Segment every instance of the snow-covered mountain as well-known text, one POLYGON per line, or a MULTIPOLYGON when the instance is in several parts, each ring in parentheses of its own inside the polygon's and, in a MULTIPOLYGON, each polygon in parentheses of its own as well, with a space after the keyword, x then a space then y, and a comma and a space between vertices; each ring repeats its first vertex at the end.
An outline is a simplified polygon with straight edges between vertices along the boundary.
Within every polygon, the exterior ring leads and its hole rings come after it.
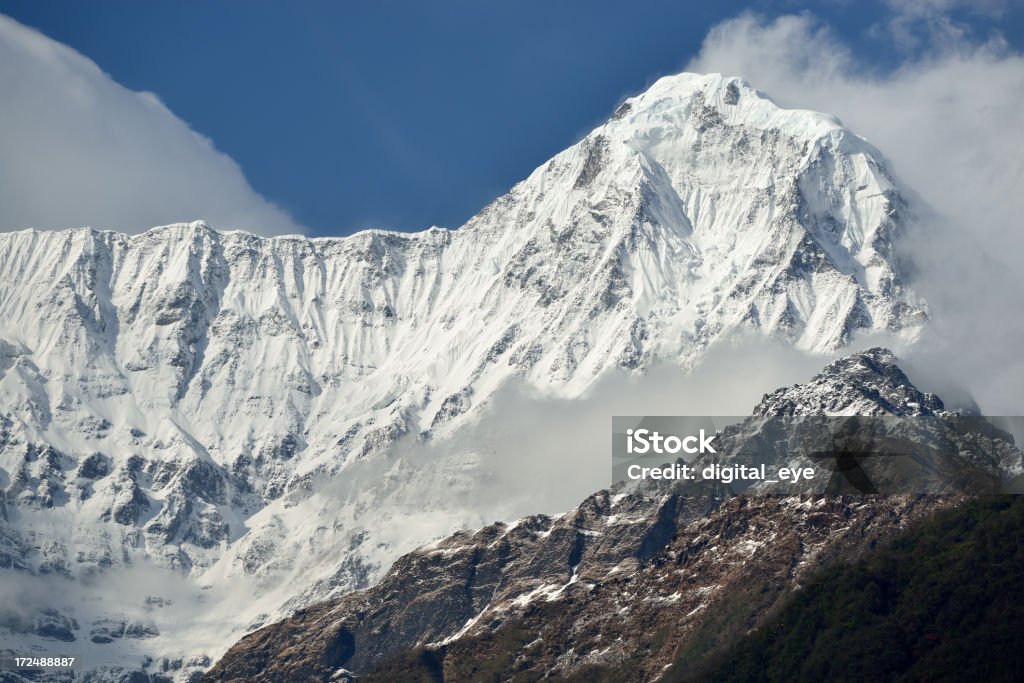
POLYGON ((422 468, 386 455, 397 441, 456 441, 499 388, 516 379, 548 395, 576 397, 609 371, 641 373, 655 361, 693 366, 713 344, 740 330, 781 339, 811 353, 841 348, 860 330, 913 337, 926 319, 925 308, 902 283, 893 246, 911 215, 881 154, 828 115, 780 108, 741 79, 683 74, 663 79, 619 107, 609 121, 548 162, 457 230, 434 228, 415 234, 370 230, 346 238, 256 237, 242 232, 221 233, 201 223, 170 225, 135 236, 86 229, 0 234, 0 563, 30 587, 41 576, 72 586, 86 578, 108 602, 68 605, 58 590, 37 601, 55 614, 26 612, 0 626, 5 645, 27 648, 58 631, 87 647, 96 663, 114 664, 143 655, 217 654, 245 629, 306 603, 370 583, 401 551, 476 520, 446 506, 448 496, 475 485, 456 459, 422 468))

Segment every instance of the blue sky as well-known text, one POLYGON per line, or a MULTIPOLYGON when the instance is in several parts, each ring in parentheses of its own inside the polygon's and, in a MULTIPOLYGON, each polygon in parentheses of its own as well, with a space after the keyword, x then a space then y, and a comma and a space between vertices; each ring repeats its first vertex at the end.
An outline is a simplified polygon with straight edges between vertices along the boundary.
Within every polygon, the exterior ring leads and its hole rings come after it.
POLYGON ((915 1, 895 10, 884 2, 767 3, 591 2, 294 2, 40 2, 0 1, 1 12, 82 53, 128 90, 154 92, 167 108, 236 162, 253 188, 313 234, 344 234, 372 225, 412 231, 433 224, 456 227, 544 161, 602 121, 624 96, 637 92, 659 76, 681 70, 697 54, 711 27, 749 10, 768 18, 808 11, 851 51, 860 68, 886 74, 931 48, 932 23, 940 16, 978 42, 1000 34, 1013 52, 1021 50, 1023 15, 1020 3, 984 3, 980 10, 947 0, 915 1), (901 37, 892 29, 902 19, 901 37))

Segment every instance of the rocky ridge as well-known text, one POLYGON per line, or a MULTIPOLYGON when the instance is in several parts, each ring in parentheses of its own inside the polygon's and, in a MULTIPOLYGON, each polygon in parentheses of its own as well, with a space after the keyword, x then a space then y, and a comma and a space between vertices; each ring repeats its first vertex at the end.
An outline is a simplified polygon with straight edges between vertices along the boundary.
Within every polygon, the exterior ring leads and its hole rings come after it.
MULTIPOLYGON (((593 680, 600 672, 632 671, 626 680, 652 681, 687 648, 715 649, 728 645, 724 634, 744 634, 795 588, 810 571, 866 551, 911 524, 963 499, 961 495, 729 495, 723 490, 688 496, 674 483, 629 482, 592 495, 571 512, 556 518, 536 516, 456 534, 401 557, 377 586, 301 610, 289 618, 245 636, 204 678, 210 681, 325 680, 354 672, 374 680, 400 680, 413 674, 440 681, 501 680, 593 680)), ((918 391, 885 350, 874 349, 837 361, 807 383, 775 391, 761 402, 747 426, 761 424, 764 415, 783 416, 796 404, 826 405, 888 416, 942 409, 940 398, 918 391)), ((1004 478, 1019 472, 1022 455, 1008 434, 999 433, 999 449, 1006 454, 1004 478)), ((722 435, 723 442, 750 435, 745 427, 722 435)), ((979 442, 964 439, 965 450, 979 442)))

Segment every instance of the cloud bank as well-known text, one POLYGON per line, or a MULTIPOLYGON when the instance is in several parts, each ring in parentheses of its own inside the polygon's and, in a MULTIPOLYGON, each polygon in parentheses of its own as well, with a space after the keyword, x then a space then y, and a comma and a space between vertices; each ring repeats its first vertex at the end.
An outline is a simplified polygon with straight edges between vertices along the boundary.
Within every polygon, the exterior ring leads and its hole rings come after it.
POLYGON ((151 93, 130 91, 114 81, 86 56, 0 14, 0 168, 0 232, 31 227, 45 229, 87 226, 136 233, 157 225, 200 219, 220 229, 243 229, 263 234, 295 233, 304 231, 283 211, 256 193, 246 180, 239 166, 176 116, 151 93))
POLYGON ((868 67, 829 28, 810 15, 791 15, 769 20, 747 13, 713 28, 686 70, 741 75, 784 107, 813 109, 837 115, 853 131, 869 140, 887 156, 914 203, 920 221, 904 243, 915 270, 909 273, 910 284, 929 301, 933 319, 926 337, 913 347, 896 351, 930 381, 922 382, 938 392, 964 386, 989 414, 1024 414, 1024 360, 1020 349, 1024 334, 1024 280, 1020 257, 1024 246, 1024 125, 1024 57, 1011 51, 998 35, 979 40, 946 13, 957 3, 947 1, 906 3, 891 19, 875 26, 865 40, 886 40, 904 52, 905 60, 897 69, 882 73, 868 67))

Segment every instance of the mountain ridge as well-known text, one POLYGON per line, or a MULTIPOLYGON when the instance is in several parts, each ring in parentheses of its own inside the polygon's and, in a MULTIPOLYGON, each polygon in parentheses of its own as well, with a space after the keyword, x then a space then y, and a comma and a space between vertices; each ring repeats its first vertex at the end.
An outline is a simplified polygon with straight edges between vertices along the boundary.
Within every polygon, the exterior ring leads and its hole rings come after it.
MULTIPOLYGON (((597 680, 587 675, 619 670, 626 680, 655 680, 675 659, 678 648, 695 647, 690 638, 709 638, 715 619, 729 623, 730 632, 742 634, 790 596, 815 569, 858 556, 917 521, 964 501, 964 493, 877 495, 786 494, 729 496, 725 489, 696 492, 676 482, 624 482, 590 495, 577 507, 558 517, 540 515, 461 532, 417 549, 397 560, 379 585, 303 609, 240 640, 206 676, 207 681, 323 680, 369 674, 369 680, 495 680, 597 680)), ((717 436, 724 452, 767 425, 762 419, 769 404, 775 417, 790 415, 790 403, 816 392, 821 403, 857 410, 832 414, 922 417, 921 397, 928 397, 937 415, 956 423, 956 414, 943 410, 940 398, 920 392, 897 366, 894 354, 876 347, 836 361, 808 381, 776 391, 770 404, 762 401, 745 423, 717 436), (877 386, 900 389, 903 405, 896 405, 877 386), (873 396, 877 411, 864 412, 866 396, 873 396)), ((999 474, 1008 479, 1022 472, 1022 454, 1008 433, 994 432, 994 440, 1005 454, 999 474)), ((990 448, 969 428, 951 450, 957 459, 990 448)))
POLYGON ((403 441, 455 443, 499 389, 514 379, 547 395, 573 399, 610 372, 642 373, 658 361, 691 368, 715 345, 740 332, 781 340, 809 353, 831 353, 867 331, 913 338, 927 319, 927 307, 903 283, 893 246, 914 215, 882 157, 830 116, 780 109, 740 79, 690 75, 662 79, 643 94, 627 99, 607 122, 547 162, 457 230, 433 228, 414 234, 369 230, 345 238, 257 237, 241 232, 218 232, 202 223, 176 224, 133 236, 89 230, 0 234, 0 467, 5 472, 0 560, 32 579, 56 572, 70 580, 148 564, 220 589, 251 580, 260 599, 203 637, 223 639, 314 600, 370 584, 406 548, 473 520, 415 486, 474 486, 454 459, 421 485, 383 476, 372 490, 351 492, 339 501, 322 495, 324 480, 343 486, 403 441), (435 518, 412 530, 399 523, 397 500, 415 501, 435 518), (351 562, 340 569, 330 560, 343 548, 351 562))

